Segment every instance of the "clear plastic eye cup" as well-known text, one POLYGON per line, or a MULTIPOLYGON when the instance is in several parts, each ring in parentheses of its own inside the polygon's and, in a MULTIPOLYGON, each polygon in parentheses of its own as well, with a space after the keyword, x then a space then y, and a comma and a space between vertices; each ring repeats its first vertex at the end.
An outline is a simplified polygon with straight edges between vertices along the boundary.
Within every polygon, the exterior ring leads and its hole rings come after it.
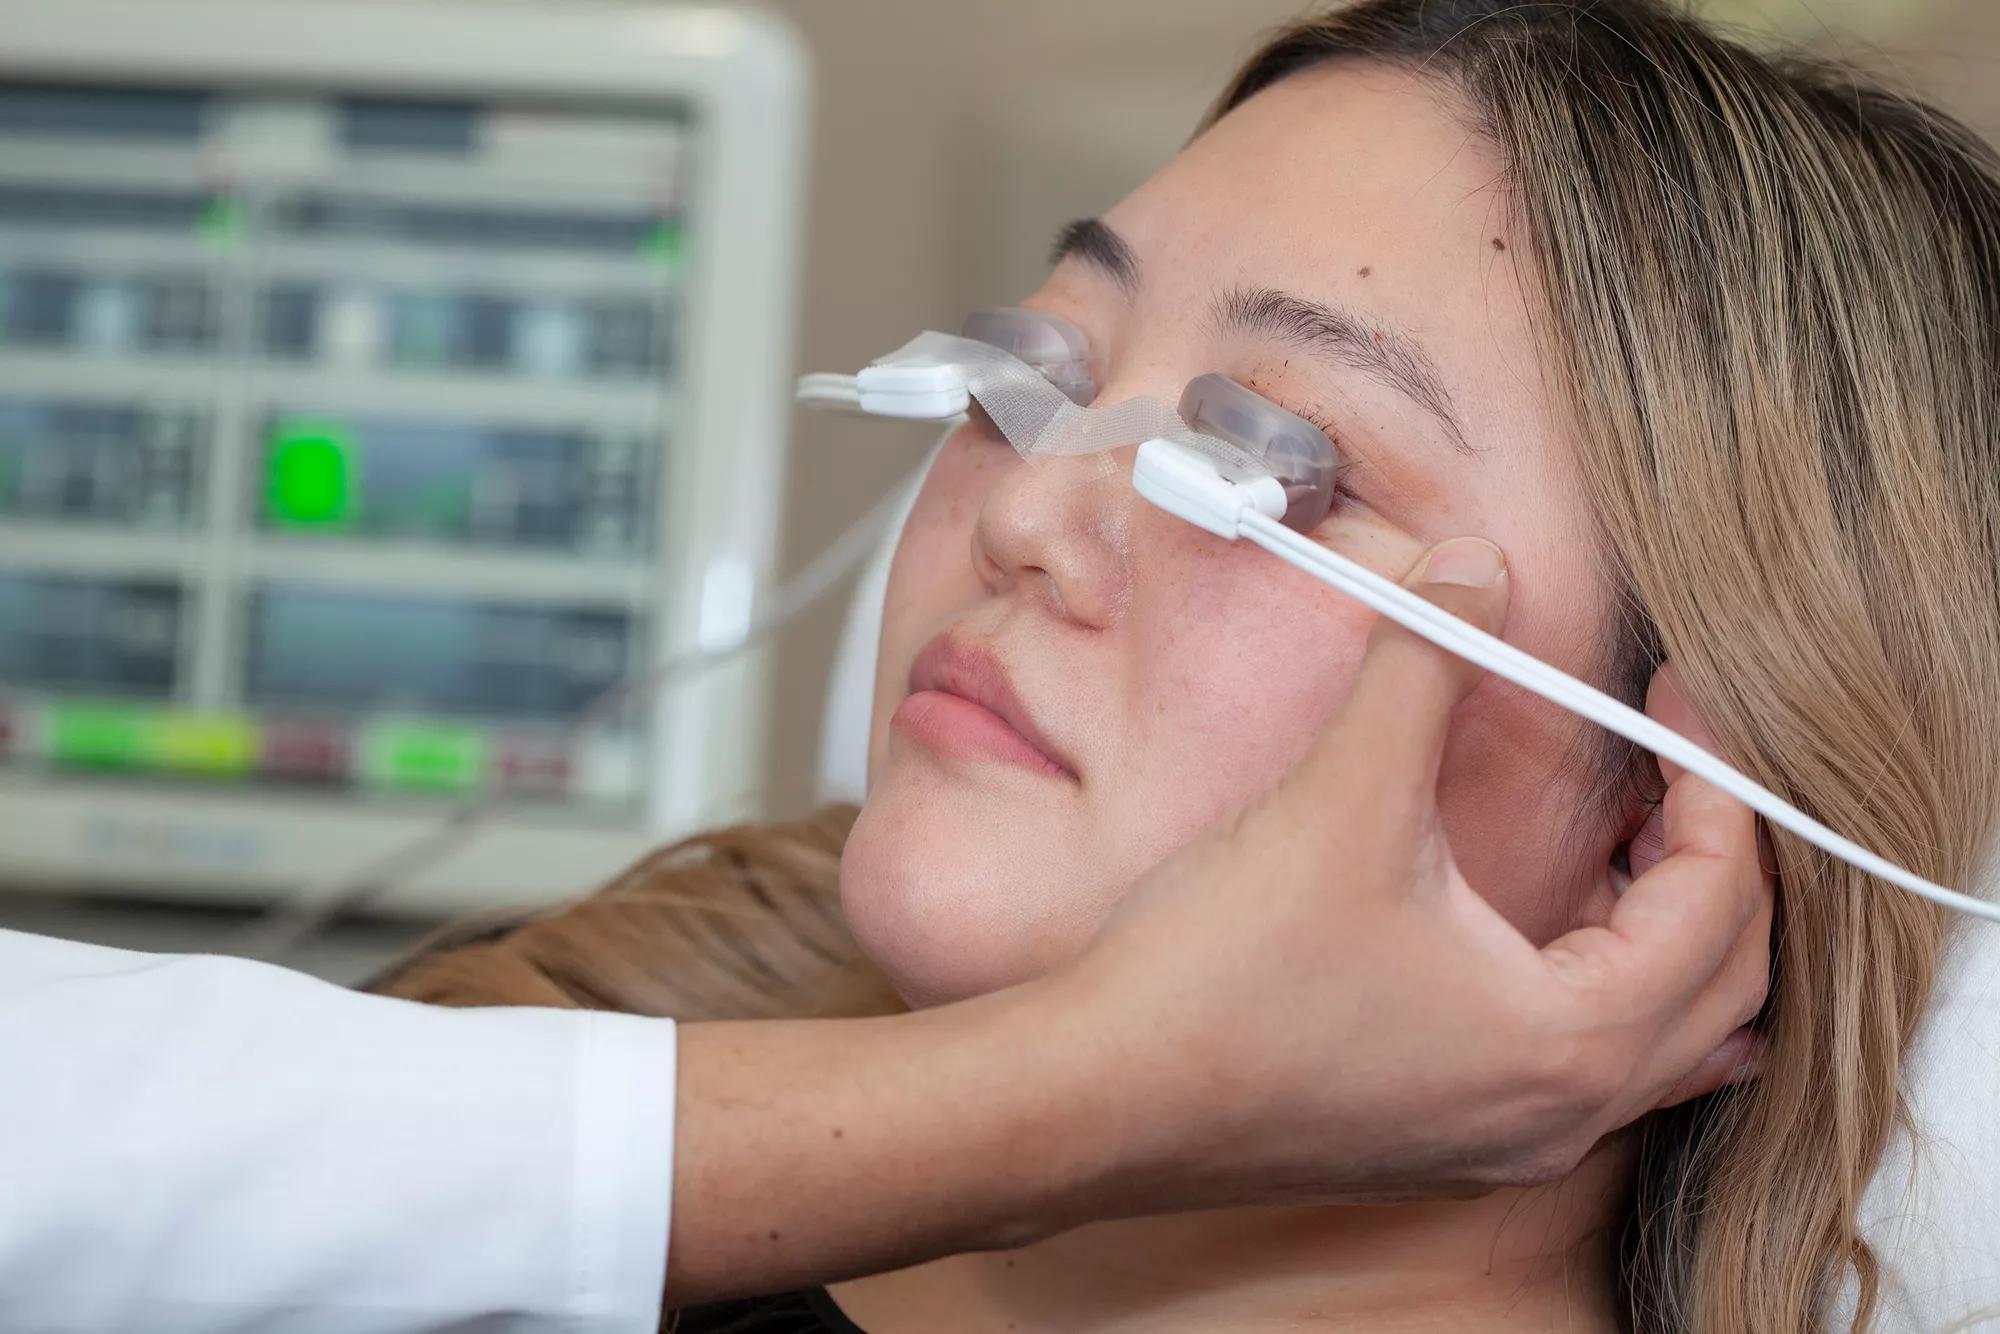
POLYGON ((947 420, 967 412, 975 400, 991 414, 999 400, 1015 408, 1022 436, 1006 432, 1017 448, 1041 433, 1040 426, 1063 415, 1062 408, 1080 409, 1095 397, 1087 340, 1080 329, 1058 316, 1019 308, 983 308, 968 316, 959 335, 926 332, 853 375, 818 373, 800 377, 796 398, 808 407, 854 409, 870 415, 918 420, 947 420))
POLYGON ((973 311, 962 324, 961 336, 998 348, 1040 373, 1073 403, 1087 406, 1095 396, 1087 339, 1079 328, 1058 316, 1022 308, 985 308, 973 311))
MULTIPOLYGON (((1285 526, 1305 533, 1319 524, 1331 509, 1339 461, 1338 450, 1322 430, 1225 375, 1211 372, 1188 382, 1177 409, 1188 430, 1198 435, 1221 438, 1253 458, 1258 472, 1276 479, 1284 489, 1285 507, 1281 518, 1285 526)), ((1250 480, 1240 476, 1229 480, 1250 480)))

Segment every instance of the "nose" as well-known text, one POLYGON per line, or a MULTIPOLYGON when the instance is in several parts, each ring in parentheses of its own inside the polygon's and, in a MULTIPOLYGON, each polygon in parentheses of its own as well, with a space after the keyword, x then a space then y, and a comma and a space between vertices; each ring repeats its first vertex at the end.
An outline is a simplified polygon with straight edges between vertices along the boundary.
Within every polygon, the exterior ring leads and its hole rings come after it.
POLYGON ((1039 599, 1054 615, 1085 628, 1103 629, 1115 624, 1130 595, 1132 521, 1139 498, 1129 485, 1135 446, 1076 456, 1034 456, 1010 466, 987 493, 973 534, 974 560, 985 588, 994 593, 1016 592, 1039 599))

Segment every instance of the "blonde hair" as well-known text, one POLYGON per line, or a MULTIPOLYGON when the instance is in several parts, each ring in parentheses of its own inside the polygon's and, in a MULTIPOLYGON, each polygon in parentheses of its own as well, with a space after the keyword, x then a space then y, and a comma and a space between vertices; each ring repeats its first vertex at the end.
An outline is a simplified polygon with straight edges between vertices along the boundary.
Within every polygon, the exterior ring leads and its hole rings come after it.
MULTIPOLYGON (((1934 881, 1966 884, 2000 801, 2000 189, 1988 150, 1950 119, 1819 64, 1768 59, 1727 42, 1651 0, 1373 0, 1285 28, 1245 65, 1214 114, 1299 71, 1342 58, 1392 62, 1439 82, 1504 154, 1545 367, 1563 403, 1622 611, 1602 674, 1634 703, 1659 662, 1670 657, 1732 762, 1805 810, 1934 881)), ((1857 1202, 1897 1115, 1899 1062, 1930 992, 1945 924, 1934 909, 1776 834, 1780 894, 1762 1076, 1642 1123, 1639 1186, 1620 1250, 1621 1309, 1634 1331, 1802 1331, 1823 1326, 1843 1274, 1858 1282, 1857 1328, 1869 1326, 1878 1300, 1876 1263, 1855 1228, 1857 1202)), ((391 987, 424 1000, 603 1005, 688 1016, 857 1011, 894 1002, 846 941, 833 900, 844 811, 816 824, 724 833, 667 851, 575 910, 404 970, 391 987)), ((1623 745, 1606 743, 1605 771, 1627 782, 1650 767, 1623 745)))
MULTIPOLYGON (((1542 361, 1560 392, 1625 615, 1606 675, 1635 700, 1661 657, 1670 658, 1732 761, 1815 816, 1931 879, 1966 884, 1995 818, 2000 771, 2000 194, 1990 150, 1949 118, 1822 64, 1761 57, 1650 1, 1377 0, 1286 29, 1253 58, 1219 104, 1218 113, 1297 71, 1338 58, 1390 61, 1437 80, 1465 103, 1509 164, 1505 186, 1536 277, 1542 361)), ((1857 1327, 1871 1323, 1878 1267, 1856 1230, 1855 1208, 1899 1109, 1899 1062, 1930 992, 1944 927, 1938 912, 1779 833, 1774 838, 1781 890, 1765 1068, 1755 1082, 1648 1121, 1619 1278, 1633 1329, 1791 1331, 1821 1327, 1844 1270, 1858 1283, 1857 1327)))
POLYGON ((857 811, 844 805, 792 823, 735 827, 691 838, 650 854, 585 899, 539 913, 502 915, 449 927, 365 985, 371 990, 427 1003, 462 1006, 507 1004, 620 1011, 689 1020, 858 1016, 902 1008, 886 980, 861 957, 839 914, 838 858, 857 811))

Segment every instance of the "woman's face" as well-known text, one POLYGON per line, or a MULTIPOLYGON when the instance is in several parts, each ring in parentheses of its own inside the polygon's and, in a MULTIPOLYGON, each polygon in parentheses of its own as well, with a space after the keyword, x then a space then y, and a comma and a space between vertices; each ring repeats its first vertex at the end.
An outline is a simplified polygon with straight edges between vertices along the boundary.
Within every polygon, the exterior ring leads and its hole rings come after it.
MULTIPOLYGON (((1079 952, 1110 908, 1149 867, 1277 780, 1342 703, 1365 648, 1374 615, 1248 544, 1228 544, 1148 506, 1129 486, 1132 451, 1026 462, 988 430, 968 423, 944 447, 905 531, 891 575, 876 688, 869 798, 845 852, 842 901, 863 946, 915 1004, 947 1000, 1023 981, 1079 952)), ((1069 229, 1069 250, 1027 305, 1064 316, 1089 335, 1102 404, 1145 394, 1173 403, 1192 377, 1219 370, 1329 430, 1346 464, 1341 498, 1313 538, 1397 579, 1429 544, 1457 534, 1485 535, 1509 554, 1508 640, 1574 674, 1600 671, 1610 603, 1593 556, 1571 458, 1548 412, 1523 293, 1530 261, 1508 229, 1502 164, 1437 87, 1386 67, 1348 64, 1302 73, 1258 95, 1200 137, 1096 225, 1069 229)), ((1534 940, 1545 940, 1609 903, 1617 829, 1578 819, 1596 775, 1568 719, 1507 684, 1488 677, 1458 709, 1438 789, 1445 827, 1466 876, 1534 940)))

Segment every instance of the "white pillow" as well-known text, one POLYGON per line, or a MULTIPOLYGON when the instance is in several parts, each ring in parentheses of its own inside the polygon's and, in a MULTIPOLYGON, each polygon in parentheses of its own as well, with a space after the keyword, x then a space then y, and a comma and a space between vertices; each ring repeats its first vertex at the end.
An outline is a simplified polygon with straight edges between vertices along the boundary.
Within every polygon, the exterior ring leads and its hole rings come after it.
MULTIPOLYGON (((1969 920, 1957 924, 1932 1004, 1904 1067, 1904 1086, 1911 1106, 1915 1135, 1899 1130, 1888 1146, 1864 1197, 1859 1223, 1884 1268, 1879 1328, 1886 1334, 1931 1334, 1948 1329, 2000 1327, 2000 924, 1969 920)), ((1843 1314, 1851 1310, 1852 1284, 1840 1303, 1843 1314)))

